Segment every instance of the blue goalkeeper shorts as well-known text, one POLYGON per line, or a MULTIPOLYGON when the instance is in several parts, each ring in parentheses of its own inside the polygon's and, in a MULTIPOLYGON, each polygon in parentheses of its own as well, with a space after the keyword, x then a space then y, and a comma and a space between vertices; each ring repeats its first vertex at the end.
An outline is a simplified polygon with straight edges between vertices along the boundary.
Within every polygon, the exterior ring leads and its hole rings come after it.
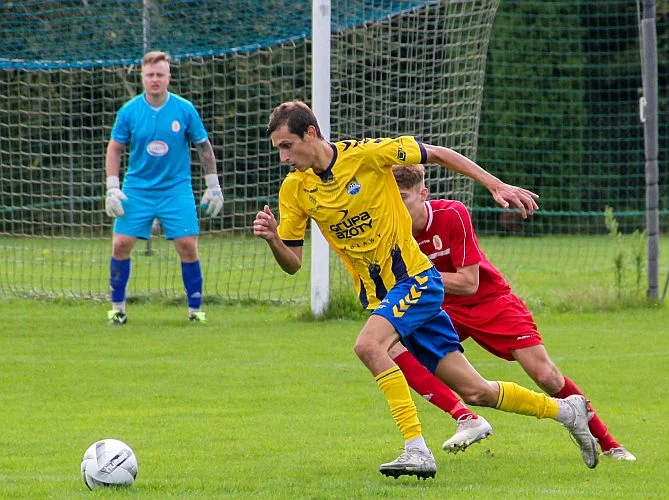
POLYGON ((397 282, 380 304, 372 313, 386 318, 399 334, 402 344, 427 368, 434 373, 439 362, 449 353, 457 350, 464 351, 449 316, 441 308, 444 295, 443 283, 438 271, 433 267, 422 273, 397 282))
POLYGON ((151 190, 133 189, 122 190, 128 199, 121 202, 125 212, 123 216, 116 218, 113 232, 142 239, 149 239, 154 218, 159 219, 166 239, 171 239, 200 234, 195 201, 191 186, 167 191, 155 192, 151 190))

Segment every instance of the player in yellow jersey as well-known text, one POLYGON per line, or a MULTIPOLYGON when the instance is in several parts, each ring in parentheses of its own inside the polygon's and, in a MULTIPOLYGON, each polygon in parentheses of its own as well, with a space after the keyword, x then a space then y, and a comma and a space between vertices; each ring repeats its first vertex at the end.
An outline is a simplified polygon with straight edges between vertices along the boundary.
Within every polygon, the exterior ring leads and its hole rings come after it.
POLYGON ((528 390, 512 383, 486 381, 468 363, 450 319, 441 307, 444 292, 441 277, 413 239, 411 218, 404 206, 391 169, 396 164, 437 164, 468 176, 484 185, 500 205, 517 207, 524 217, 537 208, 534 193, 502 182, 470 160, 447 148, 425 144, 412 136, 329 143, 322 135, 315 115, 306 104, 297 101, 280 104, 271 114, 268 129, 273 146, 278 149, 281 162, 292 168, 282 184, 279 193, 280 225, 267 205, 258 213, 253 224, 254 235, 266 240, 277 262, 286 273, 295 274, 302 265, 302 248, 308 220, 314 220, 331 246, 340 256, 354 280, 361 304, 372 313, 356 340, 355 352, 372 374, 387 400, 393 417, 405 441, 405 451, 396 460, 380 465, 380 473, 389 476, 414 475, 420 478, 435 477, 435 461, 422 436, 421 424, 404 375, 387 353, 399 340, 424 365, 446 383, 453 377, 469 376, 477 379, 481 388, 478 404, 542 418, 553 418, 565 424, 579 443, 584 460, 589 467, 597 466, 597 443, 588 430, 586 399, 560 400, 528 390))

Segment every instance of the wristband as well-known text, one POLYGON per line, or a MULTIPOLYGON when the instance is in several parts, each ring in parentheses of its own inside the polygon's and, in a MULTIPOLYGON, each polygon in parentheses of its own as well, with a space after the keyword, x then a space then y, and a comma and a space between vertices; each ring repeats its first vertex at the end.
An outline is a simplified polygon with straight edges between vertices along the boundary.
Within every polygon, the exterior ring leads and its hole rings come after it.
POLYGON ((220 188, 219 180, 217 174, 206 174, 205 177, 207 188, 211 189, 220 188))
POLYGON ((120 188, 120 184, 119 177, 117 176, 108 176, 106 182, 107 189, 118 189, 120 188))

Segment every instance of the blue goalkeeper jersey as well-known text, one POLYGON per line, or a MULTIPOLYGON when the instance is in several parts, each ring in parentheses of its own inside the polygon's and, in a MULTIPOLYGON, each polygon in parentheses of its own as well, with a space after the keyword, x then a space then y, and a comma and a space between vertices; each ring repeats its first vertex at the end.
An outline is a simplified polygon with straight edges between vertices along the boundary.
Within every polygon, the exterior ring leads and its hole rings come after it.
POLYGON ((191 102, 173 93, 168 93, 167 99, 160 108, 150 107, 143 93, 124 104, 117 114, 111 135, 112 139, 129 147, 129 160, 123 183, 124 188, 165 191, 180 187, 186 184, 190 187, 191 179, 191 171, 190 142, 198 144, 207 140, 208 136, 198 112, 191 102))

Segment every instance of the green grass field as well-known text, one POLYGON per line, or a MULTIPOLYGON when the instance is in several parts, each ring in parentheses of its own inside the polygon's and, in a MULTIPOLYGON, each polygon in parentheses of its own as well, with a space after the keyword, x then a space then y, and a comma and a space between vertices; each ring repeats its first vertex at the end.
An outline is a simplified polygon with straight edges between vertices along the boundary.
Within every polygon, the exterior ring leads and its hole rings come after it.
MULTIPOLYGON (((666 379, 669 362, 669 308, 663 307, 594 313, 543 312, 536 316, 550 353, 561 369, 584 389, 615 436, 639 457, 635 464, 602 460, 597 470, 586 469, 577 448, 559 424, 487 409, 479 410, 494 425, 494 436, 456 456, 443 453, 439 446, 455 430, 453 420, 423 400, 416 400, 426 437, 435 454, 439 469, 435 480, 421 481, 406 477, 396 480, 380 476, 377 467, 400 453, 403 444, 379 389, 352 351, 360 321, 302 322, 290 306, 209 306, 210 323, 196 326, 185 321, 185 308, 155 303, 130 304, 130 323, 121 329, 104 325, 106 304, 91 302, 45 302, 3 299, 0 310, 4 319, 0 341, 0 498, 252 498, 622 498, 667 496, 666 468, 669 461, 665 423, 669 408, 666 379), (78 475, 83 452, 93 441, 107 437, 122 439, 133 447, 140 461, 137 483, 127 490, 88 491, 78 475)), ((512 380, 535 388, 517 365, 493 358, 467 341, 467 356, 486 378, 512 380)))

